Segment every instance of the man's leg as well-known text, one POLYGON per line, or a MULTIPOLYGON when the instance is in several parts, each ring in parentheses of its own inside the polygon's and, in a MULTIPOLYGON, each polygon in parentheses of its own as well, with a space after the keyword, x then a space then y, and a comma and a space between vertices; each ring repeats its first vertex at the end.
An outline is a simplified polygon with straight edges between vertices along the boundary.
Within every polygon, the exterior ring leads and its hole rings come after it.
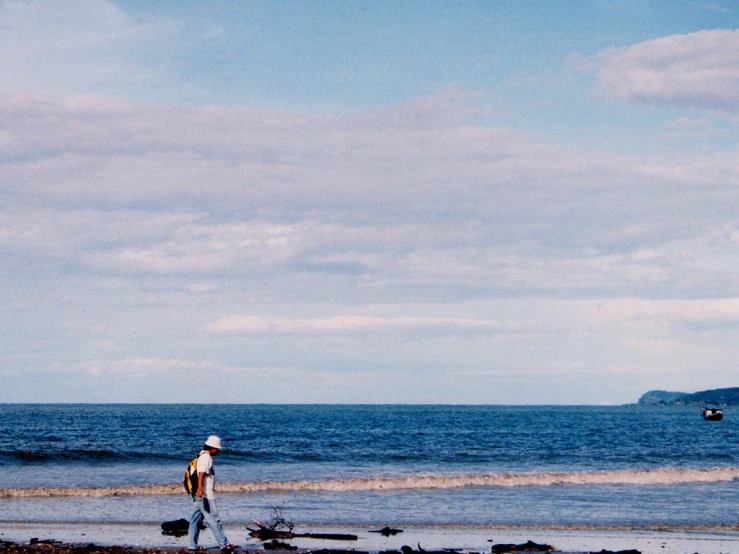
POLYGON ((212 531, 220 547, 223 548, 229 544, 222 525, 215 500, 210 500, 205 497, 202 501, 202 511, 204 522, 212 531))
POLYGON ((198 543, 200 531, 200 525, 203 520, 202 500, 193 498, 194 510, 190 517, 189 524, 189 530, 188 534, 189 540, 189 547, 192 551, 198 547, 198 543))

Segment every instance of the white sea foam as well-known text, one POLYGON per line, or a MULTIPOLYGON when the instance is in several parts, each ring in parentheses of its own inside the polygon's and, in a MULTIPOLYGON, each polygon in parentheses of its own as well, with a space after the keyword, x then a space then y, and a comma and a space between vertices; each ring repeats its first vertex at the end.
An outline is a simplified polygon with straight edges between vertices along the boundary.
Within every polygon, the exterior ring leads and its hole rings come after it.
MULTIPOLYGON (((219 483, 218 488, 221 493, 243 494, 269 492, 345 492, 447 489, 471 487, 541 487, 557 485, 574 486, 601 485, 632 485, 636 486, 726 482, 739 478, 739 466, 701 470, 669 468, 649 470, 628 470, 545 473, 472 474, 451 476, 441 475, 422 475, 398 478, 363 478, 328 480, 272 481, 219 483)), ((0 498, 43 497, 99 497, 149 495, 164 495, 185 494, 181 484, 173 485, 123 486, 66 488, 58 487, 16 488, 0 488, 0 498)))

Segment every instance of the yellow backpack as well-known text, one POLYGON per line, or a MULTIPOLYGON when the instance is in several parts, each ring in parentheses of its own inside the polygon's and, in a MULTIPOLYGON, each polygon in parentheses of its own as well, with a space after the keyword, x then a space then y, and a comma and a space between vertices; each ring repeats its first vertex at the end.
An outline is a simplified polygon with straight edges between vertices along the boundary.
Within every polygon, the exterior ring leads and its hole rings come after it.
POLYGON ((199 454, 189 463, 185 471, 183 484, 185 489, 187 493, 193 496, 197 493, 198 483, 197 462, 198 464, 199 454))

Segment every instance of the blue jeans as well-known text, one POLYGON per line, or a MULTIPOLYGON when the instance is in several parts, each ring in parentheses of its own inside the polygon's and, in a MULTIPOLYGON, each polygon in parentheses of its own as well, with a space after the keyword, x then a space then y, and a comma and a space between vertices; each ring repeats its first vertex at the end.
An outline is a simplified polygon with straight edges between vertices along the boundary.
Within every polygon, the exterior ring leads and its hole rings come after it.
POLYGON ((194 549, 198 547, 198 542, 200 531, 200 525, 203 521, 207 527, 212 531, 218 543, 221 548, 225 547, 228 543, 219 515, 215 499, 199 498, 196 494, 193 498, 195 508, 189 520, 189 548, 194 549))

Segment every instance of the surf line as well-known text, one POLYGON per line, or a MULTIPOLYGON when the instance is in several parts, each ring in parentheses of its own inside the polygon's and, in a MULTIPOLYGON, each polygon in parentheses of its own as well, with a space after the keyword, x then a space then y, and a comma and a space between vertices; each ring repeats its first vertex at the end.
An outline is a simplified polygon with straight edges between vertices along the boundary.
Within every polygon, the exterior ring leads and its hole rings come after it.
MULTIPOLYGON (((468 487, 529 487, 563 485, 575 486, 600 485, 631 485, 638 486, 725 482, 739 479, 739 467, 703 469, 667 468, 640 470, 624 470, 565 472, 519 473, 463 475, 424 475, 408 477, 362 478, 327 480, 272 481, 219 483, 219 493, 241 494, 278 492, 374 492, 381 491, 450 489, 468 487)), ((0 488, 0 498, 55 497, 103 497, 149 495, 174 495, 183 493, 182 484, 170 485, 76 487, 0 488)))

